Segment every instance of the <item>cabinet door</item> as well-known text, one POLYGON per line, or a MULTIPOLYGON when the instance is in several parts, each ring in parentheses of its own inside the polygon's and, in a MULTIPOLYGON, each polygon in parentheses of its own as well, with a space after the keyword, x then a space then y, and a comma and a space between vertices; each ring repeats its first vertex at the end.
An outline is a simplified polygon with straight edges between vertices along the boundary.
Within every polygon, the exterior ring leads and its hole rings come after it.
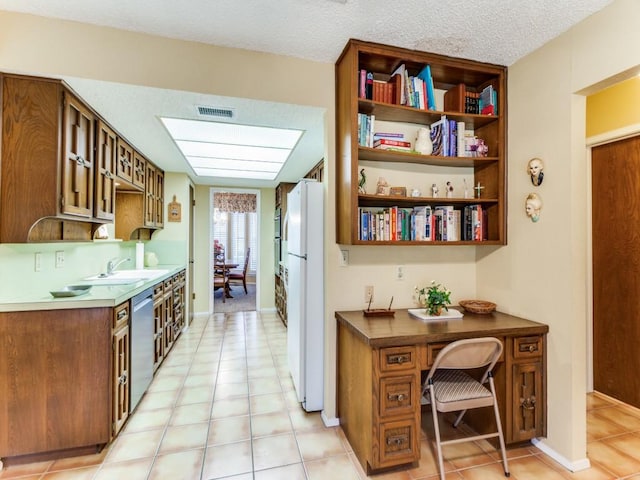
MULTIPOLYGON (((161 292, 159 298, 154 298, 154 373, 162 362, 164 358, 164 317, 165 319, 164 310, 164 304, 162 294, 161 292)), ((160 289, 162 289, 162 284, 160 284, 160 289)))
POLYGON ((116 436, 126 421, 129 415, 129 395, 130 391, 129 372, 129 361, 130 344, 129 325, 117 331, 113 336, 113 398, 112 421, 112 435, 116 436))
POLYGON ((528 440, 543 434, 543 411, 544 407, 543 380, 543 373, 542 360, 525 363, 518 363, 513 365, 513 422, 510 443, 528 440))
POLYGON ((160 228, 163 227, 163 223, 164 203, 164 173, 161 169, 156 169, 155 184, 155 195, 154 216, 154 220, 155 226, 160 228))
POLYGON ((117 168, 116 173, 118 177, 127 182, 133 183, 134 161, 134 155, 132 147, 122 139, 118 137, 117 142, 117 153, 118 151, 117 168))
POLYGON ((141 154, 134 150, 133 153, 133 160, 134 164, 133 175, 133 184, 143 190, 145 189, 146 180, 146 160, 141 154))
POLYGON ((90 110, 76 98, 67 92, 64 93, 62 167, 62 198, 61 213, 91 218, 93 214, 94 168, 94 116, 90 110))
POLYGON ((96 159, 94 211, 95 218, 106 220, 114 220, 115 195, 115 174, 118 163, 117 137, 114 131, 110 128, 100 119, 97 123, 97 138, 96 159))
POLYGON ((164 353, 166 356, 172 347, 175 339, 174 330, 173 290, 173 287, 171 279, 167 279, 164 284, 164 296, 163 300, 164 304, 164 353))
POLYGON ((155 226, 156 214, 155 215, 156 203, 156 187, 157 189, 156 177, 157 171, 154 165, 147 161, 146 166, 145 200, 144 211, 144 226, 149 227, 155 226))

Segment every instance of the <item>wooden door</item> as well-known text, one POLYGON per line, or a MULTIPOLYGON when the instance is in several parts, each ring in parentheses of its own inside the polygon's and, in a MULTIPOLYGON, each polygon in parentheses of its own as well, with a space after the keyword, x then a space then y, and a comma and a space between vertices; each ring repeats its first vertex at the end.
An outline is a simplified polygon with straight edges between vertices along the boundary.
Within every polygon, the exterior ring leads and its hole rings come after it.
POLYGON ((95 208, 94 215, 97 219, 114 220, 115 198, 115 188, 116 178, 115 174, 118 162, 117 145, 117 137, 114 131, 110 128, 100 119, 97 125, 97 141, 95 173, 95 193, 94 204, 95 208))
POLYGON ((162 228, 164 223, 164 215, 163 217, 164 209, 164 171, 156 168, 155 183, 154 218, 155 227, 162 228))
POLYGON ((592 148, 592 194, 593 294, 593 342, 594 388, 598 391, 640 408, 640 355, 636 354, 640 339, 640 136, 592 148))
POLYGON ((139 188, 144 189, 146 184, 146 160, 141 154, 134 150, 133 153, 134 168, 133 169, 133 184, 139 188))
POLYGON ((61 209, 62 213, 86 217, 93 217, 94 162, 94 117, 90 110, 77 99, 66 91, 64 96, 63 143, 62 192, 63 196, 61 209))

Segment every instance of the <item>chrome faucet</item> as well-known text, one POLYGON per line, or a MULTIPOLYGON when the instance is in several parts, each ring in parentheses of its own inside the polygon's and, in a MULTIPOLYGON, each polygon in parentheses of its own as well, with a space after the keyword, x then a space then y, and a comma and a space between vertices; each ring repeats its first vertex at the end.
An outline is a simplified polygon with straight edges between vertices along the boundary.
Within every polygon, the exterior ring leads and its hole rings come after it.
POLYGON ((108 261, 107 266, 107 275, 112 275, 117 267, 121 264, 123 263, 132 260, 129 258, 119 259, 119 261, 117 257, 113 259, 108 261))

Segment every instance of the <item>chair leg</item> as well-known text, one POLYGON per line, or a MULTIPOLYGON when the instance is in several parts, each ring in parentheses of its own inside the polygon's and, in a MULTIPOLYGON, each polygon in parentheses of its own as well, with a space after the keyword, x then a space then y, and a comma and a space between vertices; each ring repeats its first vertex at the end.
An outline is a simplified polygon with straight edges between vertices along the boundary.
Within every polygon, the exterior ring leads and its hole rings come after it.
POLYGON ((440 476, 440 480, 445 480, 445 475, 443 461, 442 451, 438 421, 438 417, 437 412, 435 396, 433 385, 430 385, 429 387, 431 402, 432 413, 434 426, 434 431, 436 439, 436 445, 438 461, 440 476))
POLYGON ((248 292, 246 284, 246 279, 247 278, 243 277, 243 285, 245 293, 246 294, 248 294, 248 292))
POLYGON ((510 473, 506 453, 506 449, 501 423, 498 405, 496 397, 495 389, 492 375, 489 379, 490 388, 493 396, 493 405, 495 414, 495 418, 498 432, 502 458, 503 462, 504 472, 506 477, 510 477, 510 473))
POLYGON ((457 416, 453 424, 453 427, 456 428, 458 427, 461 421, 467 410, 462 410, 457 416))

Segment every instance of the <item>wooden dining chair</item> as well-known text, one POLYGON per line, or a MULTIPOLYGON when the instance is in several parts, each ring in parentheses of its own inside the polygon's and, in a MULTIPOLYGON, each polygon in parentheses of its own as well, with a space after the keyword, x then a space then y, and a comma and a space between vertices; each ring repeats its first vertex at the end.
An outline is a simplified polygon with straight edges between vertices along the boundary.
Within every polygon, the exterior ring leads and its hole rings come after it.
POLYGON ((214 265, 214 291, 222 288, 223 291, 222 296, 223 303, 225 302, 229 292, 228 291, 229 287, 228 280, 228 271, 224 262, 221 263, 217 262, 214 265))
POLYGON ((236 281, 240 282, 241 280, 246 295, 248 292, 246 284, 246 280, 249 262, 250 248, 247 248, 246 257, 245 255, 244 265, 242 270, 236 270, 234 269, 230 270, 228 275, 229 281, 236 281))

